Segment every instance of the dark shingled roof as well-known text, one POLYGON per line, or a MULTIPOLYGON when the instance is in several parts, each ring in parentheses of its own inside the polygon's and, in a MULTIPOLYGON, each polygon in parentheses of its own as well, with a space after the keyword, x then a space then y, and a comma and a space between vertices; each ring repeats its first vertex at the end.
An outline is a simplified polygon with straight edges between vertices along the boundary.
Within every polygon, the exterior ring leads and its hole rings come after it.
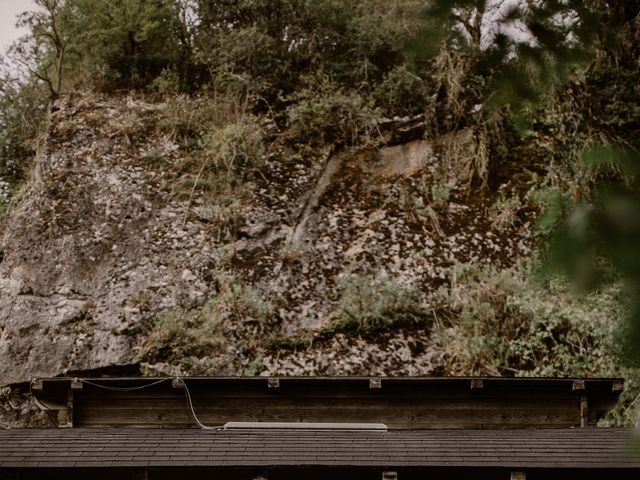
POLYGON ((0 431, 0 469, 10 467, 129 467, 236 466, 267 467, 271 466, 450 467, 587 468, 640 469, 640 441, 630 429, 587 428, 583 429, 468 430, 402 430, 384 432, 368 431, 253 430, 247 431, 177 429, 74 429, 10 430, 0 431))

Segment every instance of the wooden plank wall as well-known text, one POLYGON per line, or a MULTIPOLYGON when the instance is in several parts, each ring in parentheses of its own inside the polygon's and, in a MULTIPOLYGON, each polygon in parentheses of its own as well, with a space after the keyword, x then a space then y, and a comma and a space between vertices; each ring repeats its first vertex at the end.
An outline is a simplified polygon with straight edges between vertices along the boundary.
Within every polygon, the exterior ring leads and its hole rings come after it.
MULTIPOLYGON (((253 384, 217 388, 189 386, 196 415, 206 425, 220 425, 229 421, 326 422, 368 422, 385 423, 390 428, 464 428, 579 427, 581 422, 580 407, 580 396, 553 391, 485 389, 473 394, 459 388, 421 388, 415 385, 399 385, 375 389, 347 389, 338 385, 299 386, 291 385, 271 392, 264 386, 253 384)), ((116 426, 190 427, 195 425, 183 390, 166 387, 132 392, 112 392, 87 386, 75 393, 72 424, 77 427, 93 427, 116 426)))

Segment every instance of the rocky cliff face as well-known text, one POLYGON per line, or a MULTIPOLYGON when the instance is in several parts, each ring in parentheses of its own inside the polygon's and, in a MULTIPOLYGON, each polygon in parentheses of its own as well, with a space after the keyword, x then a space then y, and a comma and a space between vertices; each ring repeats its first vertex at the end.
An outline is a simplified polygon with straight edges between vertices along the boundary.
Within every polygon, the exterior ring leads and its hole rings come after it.
POLYGON ((238 206, 239 226, 232 236, 219 234, 218 206, 194 187, 184 196, 175 189, 183 175, 181 167, 189 153, 156 127, 166 105, 132 98, 79 97, 61 99, 56 103, 29 182, 13 202, 1 224, 0 303, 0 384, 71 372, 130 366, 144 373, 245 374, 376 374, 387 373, 426 374, 438 372, 438 360, 430 344, 429 327, 435 292, 450 284, 459 262, 505 268, 530 251, 530 211, 482 188, 483 167, 479 141, 471 130, 436 139, 414 138, 398 144, 327 152, 321 161, 299 158, 287 163, 268 157, 238 206))

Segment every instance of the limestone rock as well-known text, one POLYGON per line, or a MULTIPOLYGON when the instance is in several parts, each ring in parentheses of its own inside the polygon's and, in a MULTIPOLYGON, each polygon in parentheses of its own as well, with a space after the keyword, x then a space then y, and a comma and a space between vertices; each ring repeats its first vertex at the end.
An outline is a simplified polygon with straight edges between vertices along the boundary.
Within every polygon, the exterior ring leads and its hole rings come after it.
POLYGON ((512 224, 495 224, 488 216, 488 207, 466 192, 470 176, 458 177, 452 162, 466 159, 449 153, 473 151, 473 132, 460 132, 443 139, 426 140, 419 133, 424 118, 392 120, 389 128, 409 136, 390 146, 320 152, 321 161, 283 162, 275 156, 264 159, 266 176, 248 184, 241 210, 242 220, 236 236, 214 235, 217 217, 197 190, 186 196, 175 195, 176 176, 188 153, 156 127, 165 106, 130 98, 97 98, 88 95, 58 100, 26 190, 12 205, 0 226, 0 385, 22 382, 34 376, 48 376, 142 362, 142 372, 157 374, 428 374, 437 372, 437 356, 429 347, 429 332, 397 331, 376 339, 338 334, 323 341, 312 341, 339 318, 349 289, 358 288, 358 278, 391 282, 400 290, 417 290, 416 305, 428 305, 429 293, 448 282, 453 264, 472 261, 481 265, 508 266, 530 249, 529 219, 504 233, 512 224), (141 354, 150 338, 167 343, 160 358, 146 359, 141 354), (278 351, 277 341, 294 342, 301 338, 308 342, 303 347, 278 351), (187 334, 181 351, 172 341, 187 334), (154 322, 159 315, 166 321, 158 327, 154 322))

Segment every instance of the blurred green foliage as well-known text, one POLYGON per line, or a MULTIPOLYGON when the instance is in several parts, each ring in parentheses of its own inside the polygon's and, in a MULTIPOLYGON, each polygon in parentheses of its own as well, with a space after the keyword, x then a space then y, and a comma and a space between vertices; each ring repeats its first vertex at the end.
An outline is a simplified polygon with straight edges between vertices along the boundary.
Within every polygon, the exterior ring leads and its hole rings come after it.
MULTIPOLYGON (((640 26, 637 20, 640 14, 640 2, 577 1, 513 2, 499 13, 503 2, 488 3, 482 0, 433 1, 424 13, 430 20, 423 33, 439 38, 473 58, 474 69, 486 78, 485 105, 491 110, 507 109, 522 143, 533 143, 535 149, 546 149, 541 161, 563 163, 561 170, 572 172, 565 183, 551 178, 556 190, 540 223, 541 229, 548 233, 547 266, 551 271, 564 271, 580 286, 589 291, 622 278, 628 295, 634 300, 630 308, 631 333, 628 337, 627 357, 640 362, 640 299, 640 219, 640 193, 638 179, 640 168, 640 90, 636 81, 640 76, 640 26), (493 13, 493 33, 482 20, 493 13), (492 43, 485 44, 486 36, 492 36, 492 43), (552 105, 559 100, 561 108, 552 105)), ((426 41, 419 47, 431 46, 426 41)))
POLYGON ((626 292, 632 300, 629 315, 631 325, 627 341, 627 357, 640 363, 640 353, 637 348, 640 343, 640 196, 638 177, 640 163, 636 154, 623 150, 618 150, 607 147, 596 147, 585 152, 583 159, 593 169, 604 169, 610 172, 607 179, 596 183, 586 199, 574 200, 566 198, 557 198, 555 208, 549 209, 543 220, 555 227, 548 250, 547 259, 549 269, 565 271, 582 289, 588 291, 621 278, 625 280, 626 292))

